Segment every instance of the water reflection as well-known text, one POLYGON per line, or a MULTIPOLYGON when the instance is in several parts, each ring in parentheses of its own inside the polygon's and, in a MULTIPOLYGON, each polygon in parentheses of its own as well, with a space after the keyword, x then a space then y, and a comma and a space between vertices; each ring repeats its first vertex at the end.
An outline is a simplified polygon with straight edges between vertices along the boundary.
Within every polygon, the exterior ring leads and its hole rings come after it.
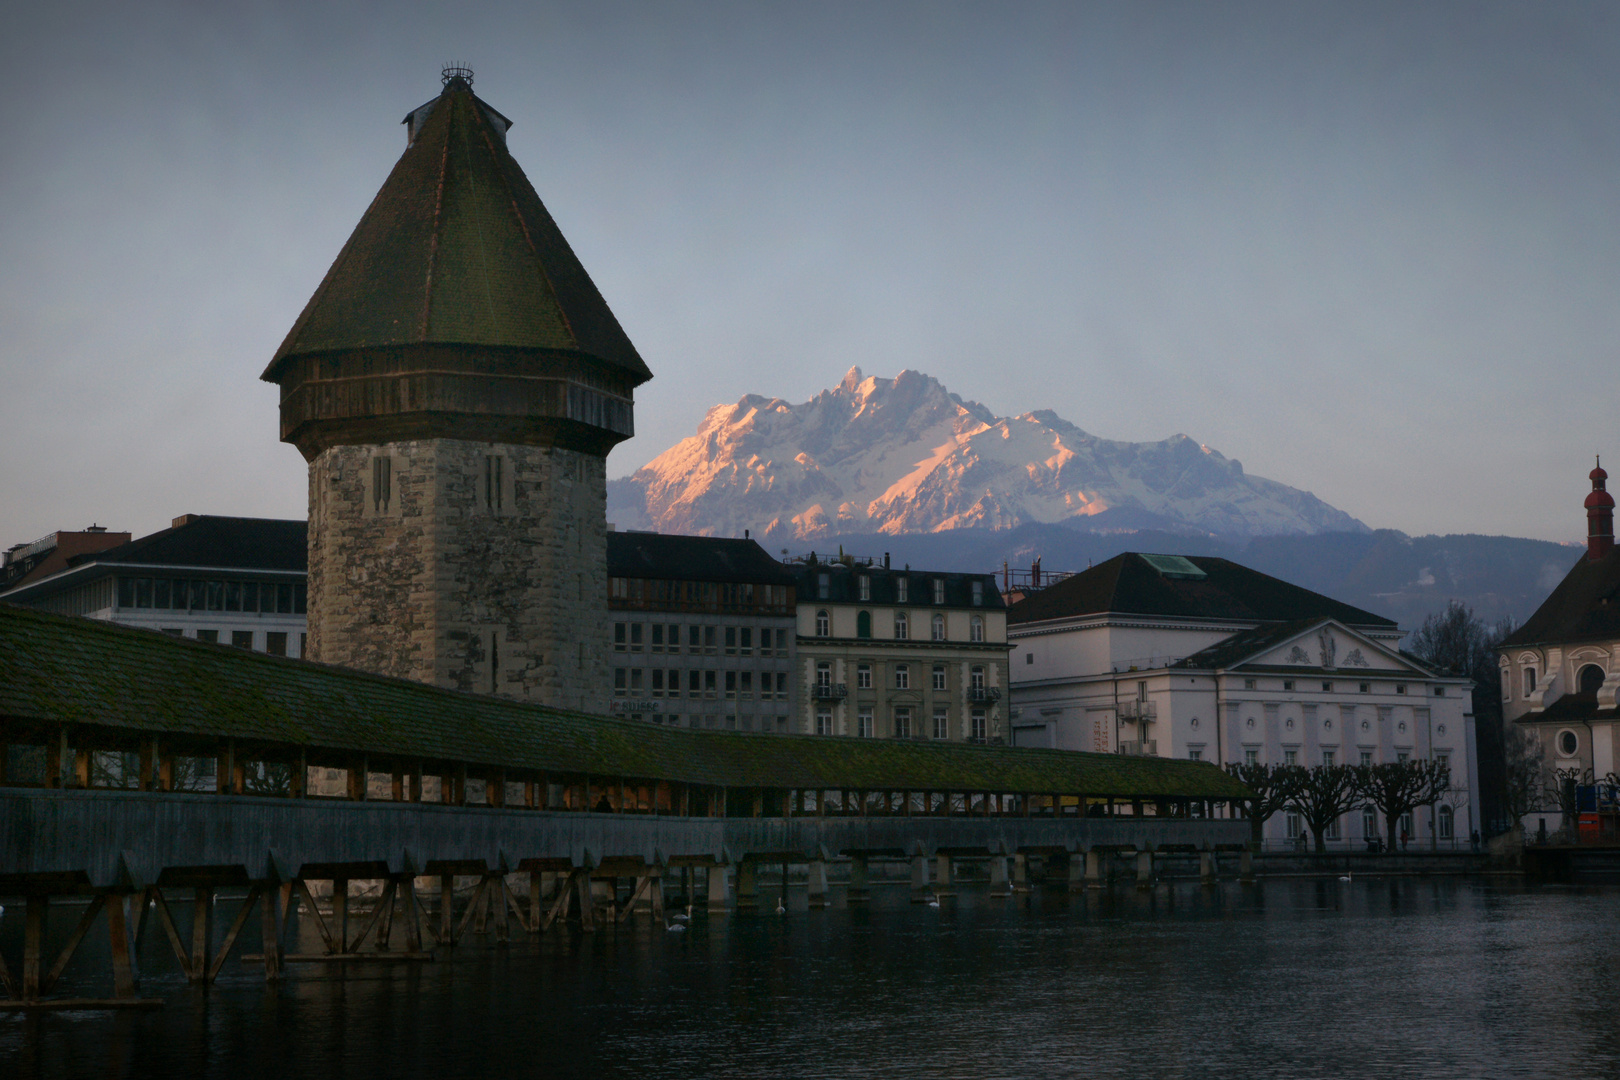
MULTIPOLYGON (((1302 879, 1206 888, 1190 884, 1072 894, 1047 890, 991 901, 982 886, 963 884, 937 908, 909 904, 905 887, 874 887, 872 905, 808 911, 802 889, 790 890, 785 917, 773 908, 724 920, 697 915, 682 935, 640 918, 588 937, 570 929, 500 947, 471 944, 440 963, 326 971, 303 967, 277 989, 234 959, 209 992, 186 986, 155 934, 142 944, 143 992, 168 1000, 161 1013, 0 1015, 0 1074, 11 1076, 473 1076, 1066 1076, 1397 1077, 1620 1075, 1620 1036, 1607 993, 1620 975, 1620 891, 1527 889, 1467 879, 1358 879, 1352 882, 1302 879)), ((14 951, 16 930, 8 912, 0 937, 14 951)))

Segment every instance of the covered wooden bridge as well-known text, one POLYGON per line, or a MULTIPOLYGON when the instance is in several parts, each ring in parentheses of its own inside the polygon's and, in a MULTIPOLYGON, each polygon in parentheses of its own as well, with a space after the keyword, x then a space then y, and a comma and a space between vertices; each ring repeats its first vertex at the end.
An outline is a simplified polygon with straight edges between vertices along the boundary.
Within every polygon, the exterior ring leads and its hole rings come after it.
POLYGON ((1148 881, 1155 850, 1213 851, 1243 847, 1248 823, 1213 816, 1213 806, 1247 791, 1209 763, 902 740, 748 734, 675 728, 553 710, 0 604, 0 897, 26 897, 25 949, 19 972, 0 962, 7 999, 39 1002, 101 910, 113 940, 114 1000, 135 1000, 129 941, 152 912, 192 978, 210 980, 258 904, 267 976, 277 977, 284 962, 419 957, 491 922, 498 938, 510 932, 508 916, 533 933, 572 913, 585 930, 638 906, 660 911, 667 882, 679 874, 687 900, 701 882, 711 910, 752 903, 758 864, 808 866, 812 903, 826 901, 828 860, 850 859, 848 899, 860 900, 870 857, 909 857, 918 898, 947 888, 953 858, 988 861, 993 892, 1016 889, 1026 855, 1070 855, 1071 884, 1097 883, 1100 852, 1135 851, 1148 881), (47 972, 41 941, 50 896, 91 895, 92 905, 59 964, 47 972), (300 901, 320 927, 327 951, 315 957, 286 956, 282 943, 286 918, 300 901), (206 923, 213 889, 246 890, 238 917, 221 942, 206 923), (347 929, 348 882, 381 881, 382 895, 355 936, 347 929), (200 916, 183 936, 167 909, 174 890, 186 890, 200 916), (607 877, 634 881, 624 904, 591 882, 607 877), (458 918, 451 884, 458 876, 479 882, 458 918), (435 921, 417 890, 425 876, 440 886, 435 921), (405 948, 388 948, 394 919, 404 922, 405 948), (314 897, 330 890, 330 915, 324 919, 314 897))

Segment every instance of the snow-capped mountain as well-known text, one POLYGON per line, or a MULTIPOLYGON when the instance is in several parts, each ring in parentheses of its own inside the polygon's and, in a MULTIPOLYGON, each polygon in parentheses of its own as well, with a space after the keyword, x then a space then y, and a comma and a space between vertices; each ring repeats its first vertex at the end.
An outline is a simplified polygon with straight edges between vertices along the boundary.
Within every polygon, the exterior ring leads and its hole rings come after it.
POLYGON ((800 404, 754 395, 710 409, 695 435, 684 439, 631 476, 609 483, 608 517, 619 527, 708 535, 741 535, 745 528, 775 540, 857 532, 910 533, 1065 521, 1097 527, 1158 527, 1235 536, 1365 531, 1367 526, 1306 492, 1244 473, 1240 463, 1181 434, 1157 443, 1121 442, 1094 437, 1046 409, 1005 418, 949 392, 936 379, 911 370, 885 381, 852 368, 838 386, 800 404))

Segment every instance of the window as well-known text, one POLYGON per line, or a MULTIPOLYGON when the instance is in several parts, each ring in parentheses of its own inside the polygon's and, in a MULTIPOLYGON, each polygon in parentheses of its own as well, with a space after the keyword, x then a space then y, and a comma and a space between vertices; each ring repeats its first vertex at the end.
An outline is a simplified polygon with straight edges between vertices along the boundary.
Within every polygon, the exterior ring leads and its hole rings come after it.
POLYGON ((1438 697, 1444 697, 1446 692, 1444 687, 1439 685, 1433 686, 1433 696, 1438 697))
POLYGON ((1362 682, 1358 684, 1358 692, 1363 694, 1370 693, 1370 684, 1366 682, 1362 682))
POLYGON ((1557 747, 1560 753, 1565 756, 1574 756, 1579 748, 1579 742, 1577 734, 1572 730, 1565 729, 1557 737, 1557 747))
POLYGON ((1295 680, 1284 680, 1283 685, 1284 691, 1293 691, 1295 688, 1295 680))
POLYGON ((739 630, 739 648, 741 655, 747 656, 752 655, 753 649, 753 643, 752 638, 753 632, 751 627, 741 627, 739 630))
POLYGON ((1032 651, 1025 654, 1026 660, 1026 665, 1032 665, 1034 661, 1033 655, 1032 651))
POLYGON ((701 627, 695 624, 688 627, 688 648, 689 652, 696 653, 701 650, 701 627))
POLYGON ((1410 756, 1408 752, 1401 751, 1403 752, 1397 752, 1396 758, 1398 763, 1404 763, 1408 761, 1410 756))
POLYGON ((911 728, 911 707, 901 706, 894 709, 893 714, 894 736, 898 738, 910 738, 912 733, 911 728))
POLYGON ((947 672, 946 665, 942 664, 934 664, 932 670, 932 689, 935 691, 945 691, 947 688, 947 672))
POLYGON ((614 668, 614 694, 617 698, 626 696, 628 683, 628 673, 626 668, 614 668))
POLYGON ((935 707, 933 712, 932 739, 943 740, 949 738, 948 710, 944 707, 935 707))
POLYGON ((946 641, 946 624, 945 617, 941 614, 937 613, 932 616, 931 623, 931 639, 934 641, 946 641))
POLYGON ((704 697, 714 699, 717 695, 717 672, 713 670, 707 670, 703 672, 704 680, 704 697))
POLYGON ((1367 768, 1373 764, 1371 751, 1363 750, 1360 753, 1360 765, 1367 768))
POLYGON ((725 655, 736 655, 738 647, 738 628, 729 626, 724 628, 725 655))
POLYGON ((717 652, 716 638, 717 639, 716 627, 712 626, 706 626, 703 628, 704 634, 704 649, 706 653, 712 655, 717 652))
POLYGON ((870 663, 861 663, 857 665, 856 674, 856 684, 858 689, 871 689, 873 684, 872 681, 872 667, 870 663))
POLYGON ((254 642, 254 634, 252 630, 243 631, 240 630, 231 632, 231 645, 235 647, 252 650, 254 642))
POLYGON ((1434 755, 1434 761, 1436 766, 1449 772, 1449 759, 1450 755, 1446 753, 1439 753, 1434 755))
POLYGON ((737 695, 737 677, 738 673, 735 671, 725 671, 725 695, 727 699, 734 699, 737 695))
POLYGON ((860 611, 857 616, 857 637, 862 638, 870 638, 872 634, 871 612, 867 611, 860 611))
POLYGON ((1249 748, 1244 750, 1245 765, 1250 766, 1258 765, 1258 749, 1249 748))
POLYGON ((1409 811, 1401 815, 1399 822, 1399 826, 1400 832, 1403 837, 1411 837, 1415 835, 1414 821, 1412 813, 1409 811))
POLYGON ((1332 767, 1335 763, 1335 751, 1332 749, 1324 749, 1322 752, 1322 765, 1325 767, 1332 767))
POLYGON ((896 590, 896 601, 900 603, 909 603, 909 579, 905 577, 900 577, 895 580, 896 590))
POLYGON ((1299 839, 1302 834, 1302 816, 1294 812, 1290 812, 1285 815, 1285 833, 1289 839, 1299 839))
POLYGON ((984 633, 984 623, 982 617, 977 616, 973 616, 970 622, 971 638, 972 642, 982 642, 985 640, 984 633))
MULTIPOLYGON (((287 656, 288 633, 271 631, 266 633, 266 652, 272 655, 281 656, 287 656)), ((179 630, 172 632, 178 635, 179 630)))
POLYGON ((1524 695, 1527 697, 1534 693, 1536 686, 1536 668, 1527 666, 1524 670, 1524 695))
POLYGON ((873 736, 874 720, 874 715, 871 708, 860 709, 857 715, 857 737, 869 738, 873 736))
POLYGON ((690 670, 688 674, 688 690, 689 696, 696 698, 701 694, 701 672, 698 670, 690 670))
POLYGON ((1321 684, 1321 688, 1323 692, 1332 692, 1334 684, 1330 681, 1323 681, 1321 684))
POLYGON ((1340 820, 1337 817, 1329 822, 1323 834, 1325 840, 1336 840, 1340 839, 1340 820))
POLYGON ((936 578, 932 580, 933 605, 945 605, 945 581, 941 578, 936 578))
POLYGON ((639 668, 629 670, 630 684, 629 688, 632 693, 638 694, 644 689, 644 670, 639 668))
POLYGON ((831 662, 817 662, 816 669, 816 684, 818 688, 830 688, 832 680, 832 675, 831 662))
POLYGON ((1288 766, 1293 766, 1297 765, 1297 750, 1293 749, 1288 749, 1284 751, 1284 764, 1288 766))
POLYGON ((907 640, 909 636, 909 617, 905 611, 896 611, 894 618, 894 636, 896 640, 907 640))
POLYGON ((1450 840, 1454 838, 1454 830, 1455 826, 1454 811, 1450 805, 1443 804, 1438 807, 1438 838, 1444 840, 1450 840))
POLYGON ((975 666, 970 669, 970 686, 975 691, 984 691, 986 683, 984 666, 975 666))
POLYGON ((643 624, 637 623, 631 623, 629 626, 629 651, 634 652, 641 652, 643 647, 643 624))
POLYGON ((665 678, 665 672, 661 669, 653 669, 651 673, 651 692, 653 697, 660 697, 664 696, 665 678))
POLYGON ((894 673, 895 675, 895 689, 909 689, 909 664, 896 664, 894 673))
POLYGON ((974 581, 970 583, 971 603, 974 606, 982 606, 984 595, 983 582, 979 581, 974 581))
POLYGON ((815 617, 815 636, 822 637, 830 636, 830 618, 829 613, 825 610, 818 610, 815 617))
POLYGON ((387 457, 377 457, 372 460, 373 469, 371 499, 373 515, 388 514, 391 501, 391 459, 387 457))
POLYGON ((1188 759, 1192 761, 1198 761, 1202 760, 1202 752, 1201 748, 1190 748, 1188 751, 1188 759))
POLYGON ((830 588, 830 576, 827 572, 822 572, 817 574, 817 598, 824 600, 829 598, 830 588))
POLYGON ((977 743, 984 743, 986 736, 986 713, 984 709, 973 709, 970 715, 970 739, 977 743))
POLYGON ((483 497, 485 509, 498 514, 503 508, 503 481, 504 461, 500 455, 486 455, 484 460, 483 497))
POLYGON ((787 672, 777 672, 775 678, 775 695, 778 700, 786 700, 788 696, 788 681, 789 677, 787 672))
POLYGON ((740 674, 740 691, 743 698, 751 699, 753 696, 753 672, 750 670, 743 670, 740 674))
POLYGON ((651 627, 650 636, 649 651, 655 653, 662 653, 664 650, 664 638, 665 628, 663 624, 653 624, 651 627))
POLYGON ((863 574, 857 576, 857 599, 861 602, 870 602, 871 598, 871 580, 870 575, 863 574))
MULTIPOLYGON (((1395 689, 1396 695, 1405 695, 1407 692, 1406 684, 1402 683, 1397 683, 1395 689)), ((1504 674, 1504 680, 1505 678, 1505 672, 1504 674)), ((1506 685, 1504 681, 1504 686, 1506 685)))
POLYGON ((820 735, 832 735, 832 713, 830 708, 819 708, 815 715, 815 734, 820 735))
POLYGON ((759 652, 761 656, 766 657, 774 655, 773 646, 773 632, 770 627, 760 628, 759 637, 759 652))
POLYGON ((614 626, 614 650, 620 652, 626 651, 627 647, 628 635, 627 624, 622 622, 617 622, 614 626))
POLYGON ((1253 679, 1245 679, 1244 684, 1244 688, 1247 690, 1255 690, 1257 687, 1257 680, 1253 679))
POLYGON ((1364 840, 1372 840, 1377 838, 1379 834, 1376 812, 1373 807, 1367 806, 1362 808, 1362 836, 1364 840))

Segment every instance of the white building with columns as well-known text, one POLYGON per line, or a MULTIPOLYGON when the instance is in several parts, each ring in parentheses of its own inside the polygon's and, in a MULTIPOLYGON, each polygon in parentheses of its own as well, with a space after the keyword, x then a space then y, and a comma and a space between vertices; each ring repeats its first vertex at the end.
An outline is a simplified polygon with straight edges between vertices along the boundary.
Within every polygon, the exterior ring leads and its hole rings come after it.
MULTIPOLYGON (((1402 631, 1394 622, 1220 558, 1127 553, 1024 597, 1008 609, 1012 730, 1017 745, 1188 758, 1225 764, 1371 764, 1417 758, 1447 762, 1453 790, 1434 810, 1419 809, 1405 828, 1417 843, 1466 844, 1479 819, 1471 798, 1478 781, 1469 679, 1437 673, 1397 648, 1402 631)), ((1382 833, 1382 821, 1357 810, 1345 816, 1331 840, 1354 846, 1382 833)), ((1298 834, 1299 824, 1287 814, 1268 822, 1266 837, 1277 842, 1298 834)))

